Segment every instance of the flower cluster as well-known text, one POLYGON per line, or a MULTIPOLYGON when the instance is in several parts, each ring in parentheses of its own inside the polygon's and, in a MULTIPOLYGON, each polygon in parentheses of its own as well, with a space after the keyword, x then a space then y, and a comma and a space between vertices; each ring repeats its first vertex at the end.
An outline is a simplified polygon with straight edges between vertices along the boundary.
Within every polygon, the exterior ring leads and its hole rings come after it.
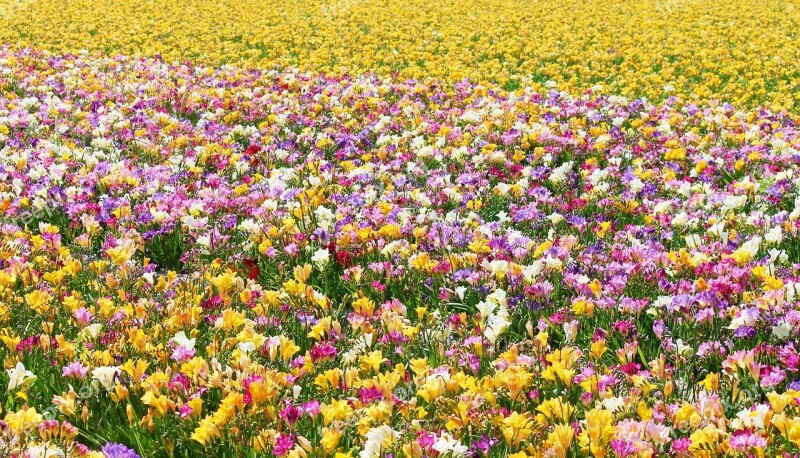
POLYGON ((509 89, 531 87, 542 92, 551 80, 561 89, 575 94, 602 84, 605 93, 660 101, 672 95, 700 102, 724 100, 740 107, 798 108, 800 99, 797 34, 800 23, 800 10, 794 1, 772 0, 562 0, 541 2, 484 0, 460 1, 403 0, 254 0, 248 1, 162 0, 18 0, 0 1, 0 42, 66 53, 87 50, 93 53, 160 56, 169 62, 199 59, 212 64, 256 65, 267 68, 293 66, 309 71, 341 75, 371 73, 421 79, 428 77, 454 82, 468 78, 477 83, 495 82, 509 89))
POLYGON ((743 112, 727 104, 700 106, 689 99, 670 98, 661 103, 586 92, 579 96, 464 82, 451 83, 169 63, 153 58, 59 55, 6 48, 0 52, 0 343, 2 409, 0 425, 0 456, 257 456, 301 457, 696 456, 776 456, 800 453, 800 129, 788 113, 761 108, 743 112))

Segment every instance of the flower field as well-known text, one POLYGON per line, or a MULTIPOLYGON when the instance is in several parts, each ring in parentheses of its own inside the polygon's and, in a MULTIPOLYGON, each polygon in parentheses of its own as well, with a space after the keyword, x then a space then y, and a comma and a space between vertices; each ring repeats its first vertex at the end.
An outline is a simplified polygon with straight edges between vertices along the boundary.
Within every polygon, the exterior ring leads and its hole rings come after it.
POLYGON ((791 3, 666 1, 442 2, 421 1, 225 2, 3 1, 0 6, 0 234, 0 457, 321 457, 342 458, 798 456, 800 441, 800 142, 796 29, 800 13, 791 3))
POLYGON ((305 70, 336 75, 372 72, 382 75, 396 75, 402 79, 431 77, 456 83, 466 78, 481 84, 492 82, 510 88, 530 87, 542 93, 548 80, 557 82, 560 89, 578 93, 601 83, 607 93, 660 100, 675 95, 687 100, 705 102, 722 99, 744 109, 765 106, 776 109, 800 107, 800 70, 796 64, 800 54, 800 7, 795 0, 562 0, 551 1, 463 0, 248 0, 183 0, 0 0, 0 41, 62 53, 86 50, 114 55, 160 55, 169 62, 188 59, 212 64, 256 65, 267 68, 290 65, 305 70))

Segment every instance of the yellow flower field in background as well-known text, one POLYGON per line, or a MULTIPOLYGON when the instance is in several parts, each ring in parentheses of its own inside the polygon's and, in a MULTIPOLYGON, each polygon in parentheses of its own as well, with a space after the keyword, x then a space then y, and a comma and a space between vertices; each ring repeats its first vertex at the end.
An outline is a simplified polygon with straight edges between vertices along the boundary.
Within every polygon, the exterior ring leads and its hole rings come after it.
POLYGON ((160 55, 166 60, 193 59, 213 64, 224 63, 298 67, 305 70, 356 74, 366 72, 415 78, 432 77, 453 82, 467 77, 476 82, 497 82, 511 89, 527 86, 542 90, 550 79, 561 89, 576 92, 601 84, 606 92, 658 100, 673 95, 703 103, 718 99, 743 107, 794 108, 800 97, 797 62, 800 7, 791 1, 603 0, 590 1, 408 0, 330 0, 321 2, 298 0, 213 1, 121 0, 1 0, 0 5, 0 39, 17 47, 28 46, 61 53, 84 50, 98 53, 160 55))

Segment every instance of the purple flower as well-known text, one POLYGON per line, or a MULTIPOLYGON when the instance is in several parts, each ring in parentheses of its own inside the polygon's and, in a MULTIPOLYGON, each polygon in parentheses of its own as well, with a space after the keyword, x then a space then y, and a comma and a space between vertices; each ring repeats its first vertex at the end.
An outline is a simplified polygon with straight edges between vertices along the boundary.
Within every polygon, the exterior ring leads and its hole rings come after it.
POLYGON ((487 435, 483 435, 480 439, 473 442, 472 447, 472 455, 477 457, 478 456, 487 455, 492 447, 498 443, 499 441, 496 439, 491 438, 487 435))
POLYGON ((753 327, 747 326, 742 326, 737 328, 733 335, 738 338, 751 338, 756 336, 757 332, 753 327))
POLYGON ((134 450, 124 445, 116 443, 108 443, 103 446, 101 450, 106 458, 141 458, 139 454, 134 450))

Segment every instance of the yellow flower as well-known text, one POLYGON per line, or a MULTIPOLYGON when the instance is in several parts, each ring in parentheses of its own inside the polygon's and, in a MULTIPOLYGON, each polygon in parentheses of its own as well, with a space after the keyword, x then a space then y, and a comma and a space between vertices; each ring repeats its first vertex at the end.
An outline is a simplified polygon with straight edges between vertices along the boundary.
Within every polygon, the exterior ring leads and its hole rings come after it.
POLYGON ((131 240, 127 240, 119 246, 107 249, 106 254, 111 258, 112 262, 118 266, 123 264, 131 259, 136 250, 136 246, 131 240))
POLYGON ((545 443, 546 448, 550 451, 554 452, 557 457, 561 458, 566 457, 571 445, 574 435, 574 429, 569 425, 562 425, 564 424, 555 426, 554 430, 548 434, 547 440, 545 443))
POLYGON ((683 161, 686 157, 686 149, 682 148, 669 149, 663 158, 667 161, 683 161))
POLYGON ((151 391, 147 391, 141 399, 142 403, 151 407, 155 410, 159 418, 160 417, 166 415, 171 409, 171 401, 166 396, 162 396, 155 393, 151 391))
POLYGON ((603 238, 608 232, 611 228, 611 223, 607 221, 605 221, 600 223, 599 227, 597 230, 597 235, 599 238, 603 238))
POLYGON ((311 330, 308 334, 308 337, 317 340, 322 340, 325 336, 329 334, 331 330, 331 323, 332 319, 330 316, 326 316, 318 321, 315 325, 312 326, 311 330))
POLYGON ((534 252, 533 256, 537 258, 543 253, 550 248, 553 244, 553 242, 548 240, 544 242, 537 246, 534 252))
POLYGON ((379 371, 381 363, 383 362, 383 356, 381 350, 375 350, 365 355, 360 357, 361 368, 366 371, 371 370, 377 372, 379 371))
POLYGON ((43 418, 36 410, 35 408, 31 407, 32 408, 25 409, 15 412, 11 412, 7 413, 4 419, 5 423, 9 426, 10 429, 18 434, 21 434, 34 428, 42 422, 43 418))
POLYGON ((44 314, 47 307, 48 307, 51 297, 49 293, 39 290, 35 290, 30 293, 26 294, 25 297, 26 302, 30 308, 41 314, 44 314))
POLYGON ((229 270, 225 272, 210 279, 211 284, 214 285, 222 296, 227 296, 236 286, 236 282, 237 278, 236 274, 232 271, 229 270))
POLYGON ((352 414, 353 410, 346 400, 334 400, 329 404, 322 404, 320 407, 320 411, 323 416, 325 426, 334 421, 347 419, 352 414))
POLYGON ((321 444, 326 453, 330 453, 336 450, 343 434, 343 433, 335 429, 331 428, 323 428, 322 433, 322 437, 320 441, 320 446, 321 444))
POLYGON ((580 298, 574 300, 572 306, 572 310, 577 316, 583 315, 587 315, 592 318, 594 311, 594 303, 590 301, 580 298))
POLYGON ((800 447, 800 418, 795 417, 788 423, 788 427, 786 429, 786 436, 796 447, 800 447))
MULTIPOLYGON (((33 3, 7 3, 0 34, 2 42, 62 52, 85 50, 98 53, 160 55, 168 62, 192 58, 211 63, 236 63, 265 68, 294 65, 314 72, 359 74, 368 71, 383 75, 397 73, 400 79, 431 77, 453 83, 468 78, 479 83, 494 81, 510 89, 527 86, 541 93, 552 79, 560 88, 577 94, 604 81, 595 91, 660 100, 671 95, 702 103, 723 98, 738 106, 764 105, 774 110, 794 107, 800 96, 791 90, 792 80, 793 36, 781 32, 791 30, 798 17, 798 10, 765 3, 747 4, 747 17, 737 14, 743 8, 740 0, 694 3, 691 8, 676 8, 657 0, 597 1, 590 10, 566 1, 553 2, 546 8, 531 10, 522 2, 506 4, 501 9, 488 0, 465 4, 433 4, 425 0, 391 3, 376 9, 367 2, 339 2, 332 0, 297 4, 270 0, 257 0, 246 5, 224 3, 213 6, 194 0, 187 7, 162 0, 151 3, 79 0, 68 9, 57 0, 39 0, 33 3), (730 43, 747 43, 747 50, 731 48, 730 43), (192 27, 175 27, 177 18, 192 27), (382 52, 385 43, 392 43, 391 52, 382 52), (393 21, 401 21, 406 27, 392 27, 393 21), (594 20, 603 16, 602 30, 594 20), (539 33, 556 27, 559 33, 539 33), (703 31, 703 40, 697 39, 697 30, 703 31), (360 26, 353 26, 353 18, 358 17, 360 26)), ((681 144, 673 144, 664 152, 668 160, 681 160, 686 153, 681 144)), ((333 140, 327 135, 315 139, 315 147, 330 149, 333 140)), ((223 115, 222 122, 238 122, 240 113, 234 112, 223 115)), ((171 144, 179 148, 187 139, 178 134, 171 144)), ((605 140, 594 143, 595 150, 603 151, 605 140)), ((217 150, 200 157, 201 166, 217 150)), ((609 130, 595 126, 596 137, 609 130)), ((304 207, 317 197, 309 192, 304 207)), ((165 121, 165 129, 170 132, 176 128, 165 121)), ((493 145, 482 149, 489 156, 493 145)), ((136 181, 130 175, 121 182, 136 181)))
POLYGON ((709 373, 701 383, 701 384, 706 391, 715 391, 719 390, 719 373, 709 373))
POLYGON ((767 393, 767 397, 772 408, 776 414, 782 413, 786 407, 786 406, 794 404, 794 398, 790 395, 785 393, 783 394, 779 394, 775 392, 767 393))
POLYGON ((712 425, 707 425, 702 429, 698 430, 691 434, 690 438, 691 440, 690 451, 694 452, 695 456, 704 457, 709 457, 718 456, 718 448, 721 446, 724 439, 724 433, 712 425))
POLYGON ((213 440, 213 439, 221 437, 221 433, 217 425, 213 423, 210 417, 207 417, 202 420, 198 426, 191 435, 191 439, 196 441, 205 446, 213 440))
POLYGON ((374 313, 375 303, 368 298, 363 297, 353 302, 353 309, 358 313, 366 316, 370 316, 374 313))
POLYGON ((314 383, 322 389, 326 391, 339 386, 340 380, 342 375, 342 371, 338 368, 334 368, 326 371, 319 375, 315 378, 314 383))
POLYGON ((605 448, 615 434, 615 428, 613 425, 613 416, 611 412, 601 409, 593 409, 586 413, 587 431, 588 437, 590 441, 590 450, 593 456, 598 457, 605 456, 606 451, 605 448))
POLYGON ((53 403, 59 410, 62 414, 68 417, 72 416, 76 414, 76 395, 73 391, 67 392, 69 393, 64 393, 60 396, 53 396, 53 403))
POLYGON ((590 354, 594 360, 599 360, 605 352, 607 350, 606 343, 605 339, 599 339, 591 343, 590 348, 590 354))
POLYGON ((532 373, 528 372, 524 367, 517 366, 513 366, 507 369, 499 371, 495 376, 495 380, 498 387, 504 387, 509 390, 509 394, 512 400, 519 401, 524 390, 528 387, 535 377, 532 373))
POLYGON ((535 409, 540 412, 537 416, 537 422, 541 425, 546 425, 552 423, 568 423, 575 411, 574 407, 568 402, 564 401, 562 397, 546 399, 535 409))
POLYGON ((435 376, 430 378, 418 389, 416 394, 424 400, 429 403, 438 397, 444 394, 446 390, 446 386, 444 378, 435 376))
POLYGON ((532 422, 529 416, 521 414, 515 411, 509 416, 505 418, 502 422, 501 430, 507 444, 513 447, 517 447, 523 441, 528 439, 531 435, 533 431, 532 422))

